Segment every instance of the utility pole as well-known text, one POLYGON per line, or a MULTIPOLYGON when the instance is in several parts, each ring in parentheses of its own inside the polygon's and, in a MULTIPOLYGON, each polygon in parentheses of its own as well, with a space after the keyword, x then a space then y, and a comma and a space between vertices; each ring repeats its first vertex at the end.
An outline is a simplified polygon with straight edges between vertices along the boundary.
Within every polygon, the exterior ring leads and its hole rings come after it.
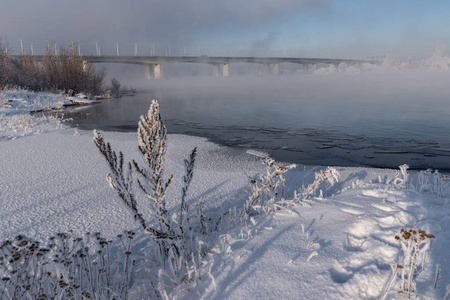
POLYGON ((77 52, 77 48, 76 50, 74 41, 71 41, 71 48, 70 50, 71 54, 75 56, 77 52))
POLYGON ((33 48, 33 44, 31 42, 31 56, 35 55, 34 54, 33 48))
POLYGON ((138 49, 137 46, 138 48, 137 44, 138 43, 134 43, 135 46, 134 51, 134 56, 137 56, 138 49))
POLYGON ((116 46, 117 56, 120 56, 119 49, 118 41, 117 43, 116 41, 116 46))
POLYGON ((21 54, 23 57, 24 53, 23 46, 23 42, 21 38, 20 40, 21 48, 21 54))

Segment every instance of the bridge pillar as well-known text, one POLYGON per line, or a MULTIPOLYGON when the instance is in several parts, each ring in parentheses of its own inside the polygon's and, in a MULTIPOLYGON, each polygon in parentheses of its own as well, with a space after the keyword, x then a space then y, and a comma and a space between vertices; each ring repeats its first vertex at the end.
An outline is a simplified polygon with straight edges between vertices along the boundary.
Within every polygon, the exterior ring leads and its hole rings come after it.
POLYGON ((144 65, 145 71, 145 75, 146 79, 153 79, 154 77, 154 71, 152 65, 151 65, 147 64, 149 65, 144 65))
POLYGON ((229 64, 223 64, 223 77, 228 77, 229 75, 229 64))
POLYGON ((145 70, 145 75, 146 79, 158 79, 162 78, 161 65, 159 64, 146 64, 145 66, 144 64, 145 70))
POLYGON ((274 63, 273 66, 273 74, 275 75, 279 75, 279 63, 274 63))
POLYGON ((82 68, 83 72, 89 71, 88 70, 88 61, 84 60, 83 60, 82 64, 82 68))
POLYGON ((157 79, 161 79, 162 77, 162 73, 161 64, 156 64, 154 65, 153 66, 154 74, 154 78, 157 79))
POLYGON ((218 77, 219 76, 219 72, 220 66, 219 64, 213 64, 213 75, 214 77, 218 77))

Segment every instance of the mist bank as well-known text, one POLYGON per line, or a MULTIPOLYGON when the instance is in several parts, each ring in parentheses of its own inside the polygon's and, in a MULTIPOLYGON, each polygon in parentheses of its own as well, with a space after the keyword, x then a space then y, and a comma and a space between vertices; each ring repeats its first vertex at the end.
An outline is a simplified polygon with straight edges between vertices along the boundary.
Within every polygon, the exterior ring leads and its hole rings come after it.
POLYGON ((416 70, 400 71, 387 69, 368 72, 348 73, 331 72, 326 74, 320 73, 309 74, 299 73, 287 75, 271 76, 233 76, 225 78, 203 77, 175 77, 149 81, 145 80, 135 81, 133 85, 142 91, 150 91, 179 92, 191 94, 218 93, 225 93, 231 95, 244 92, 255 96, 262 94, 292 96, 327 96, 335 98, 344 97, 349 99, 353 98, 382 99, 394 96, 398 99, 409 99, 413 96, 436 97, 448 97, 450 92, 447 86, 450 72, 431 70, 416 70))
POLYGON ((161 114, 165 120, 170 132, 205 137, 212 141, 232 147, 257 149, 265 152, 279 160, 314 165, 368 166, 390 168, 406 163, 415 169, 449 169, 450 141, 448 117, 450 110, 448 83, 448 71, 412 70, 405 72, 385 70, 357 73, 299 74, 288 76, 259 76, 216 78, 181 78, 152 81, 146 92, 142 91, 135 96, 103 103, 83 111, 65 111, 65 116, 74 119, 73 123, 85 129, 136 131, 135 121, 147 109, 152 99, 158 99, 161 105, 161 114))
POLYGON ((320 95, 331 97, 357 97, 362 100, 366 98, 374 99, 395 97, 401 99, 410 99, 412 95, 426 98, 430 96, 435 97, 447 97, 448 92, 446 86, 450 72, 450 58, 442 46, 438 46, 433 55, 426 59, 396 58, 388 56, 380 57, 380 64, 369 64, 349 65, 342 63, 337 66, 331 65, 319 64, 315 70, 308 69, 308 66, 289 63, 280 63, 280 75, 263 74, 262 65, 249 63, 238 63, 229 65, 230 77, 213 77, 212 72, 213 66, 206 64, 182 63, 162 64, 163 78, 158 80, 149 80, 145 78, 143 66, 132 66, 117 64, 107 64, 106 68, 111 75, 119 79, 123 84, 142 91, 162 91, 166 92, 177 91, 192 95, 209 93, 226 94, 232 96, 234 92, 246 92, 251 96, 256 96, 260 93, 277 96, 320 95))

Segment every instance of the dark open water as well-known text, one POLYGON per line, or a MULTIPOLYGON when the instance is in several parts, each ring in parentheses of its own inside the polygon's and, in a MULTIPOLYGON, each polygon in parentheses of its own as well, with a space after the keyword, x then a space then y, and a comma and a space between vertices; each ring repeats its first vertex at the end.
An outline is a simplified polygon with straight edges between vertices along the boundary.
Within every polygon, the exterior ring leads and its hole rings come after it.
MULTIPOLYGON (((129 97, 107 100, 92 106, 65 109, 64 116, 72 119, 71 124, 82 129, 94 129, 116 131, 135 131, 140 115, 146 113, 153 98, 159 99, 161 114, 169 132, 206 137, 215 142, 233 147, 256 149, 266 152, 277 160, 293 162, 302 164, 382 167, 395 168, 405 163, 414 169, 428 169, 450 170, 450 101, 443 95, 424 92, 418 93, 411 91, 404 94, 404 87, 389 94, 377 88, 374 96, 372 88, 359 89, 356 93, 348 92, 351 83, 325 85, 332 90, 320 91, 322 85, 311 87, 305 82, 301 88, 290 88, 280 82, 275 89, 261 87, 260 83, 240 86, 235 78, 231 85, 215 82, 208 83, 209 89, 200 89, 187 84, 176 86, 171 84, 129 97)), ((266 79, 266 83, 273 79, 266 79)))

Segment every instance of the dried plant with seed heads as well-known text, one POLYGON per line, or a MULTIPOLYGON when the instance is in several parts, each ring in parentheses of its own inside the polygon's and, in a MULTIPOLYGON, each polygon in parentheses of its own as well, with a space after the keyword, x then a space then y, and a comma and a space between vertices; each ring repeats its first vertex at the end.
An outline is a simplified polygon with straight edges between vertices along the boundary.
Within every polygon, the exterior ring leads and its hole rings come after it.
MULTIPOLYGON (((203 214, 197 218, 191 218, 187 198, 187 194, 193 178, 197 148, 194 148, 188 158, 184 160, 185 172, 183 179, 179 213, 169 214, 166 204, 166 193, 173 179, 173 174, 165 178, 164 157, 166 151, 167 135, 166 128, 159 113, 159 105, 157 101, 153 100, 147 115, 141 116, 138 126, 138 148, 142 158, 142 162, 133 159, 124 169, 124 156, 122 152, 116 153, 112 148, 110 144, 105 142, 101 134, 94 130, 94 143, 105 158, 110 169, 107 179, 111 187, 116 190, 123 204, 128 208, 144 230, 150 235, 157 246, 159 256, 156 260, 162 263, 163 270, 161 274, 167 275, 178 285, 183 283, 189 285, 195 281, 194 275, 199 273, 195 268, 199 265, 194 258, 198 250, 199 241, 196 234, 199 227, 203 234, 205 225, 203 223, 206 218, 203 214), (150 209, 152 216, 144 216, 139 209, 137 199, 140 195, 144 196, 152 202, 150 209), (201 226, 192 223, 192 219, 200 219, 201 226)), ((204 207, 203 199, 199 199, 199 207, 204 207)))
MULTIPOLYGON (((66 233, 58 233, 42 242, 32 240, 22 235, 17 236, 14 240, 3 242, 0 246, 0 299, 87 299, 91 297, 98 299, 126 299, 128 292, 134 281, 134 258, 124 253, 131 250, 130 245, 131 240, 124 244, 120 239, 115 241, 107 240, 98 233, 94 234, 87 234, 82 238, 74 236, 71 232, 66 233)), ((126 235, 135 235, 131 231, 126 235)))
POLYGON ((427 252, 430 246, 431 240, 435 238, 435 236, 426 232, 426 231, 419 229, 405 229, 401 228, 399 235, 395 235, 395 239, 400 242, 402 248, 402 252, 398 263, 393 265, 393 274, 387 285, 386 289, 381 298, 382 300, 386 296, 392 283, 397 275, 400 277, 400 285, 396 293, 406 295, 409 299, 416 291, 416 285, 415 278, 425 270, 425 266, 427 259, 427 252))
POLYGON ((315 173, 315 179, 313 183, 309 184, 306 188, 301 191, 301 196, 306 199, 313 196, 319 188, 322 182, 326 180, 332 185, 339 181, 340 174, 339 173, 335 168, 329 167, 325 170, 323 170, 315 173))
POLYGON ((254 214, 258 214, 265 211, 275 210, 280 207, 276 205, 277 201, 284 200, 284 195, 285 181, 284 174, 291 169, 296 168, 295 163, 287 166, 283 166, 276 164, 274 159, 268 157, 263 159, 263 163, 266 167, 266 172, 258 175, 250 180, 250 195, 244 206, 243 216, 245 220, 254 214))

